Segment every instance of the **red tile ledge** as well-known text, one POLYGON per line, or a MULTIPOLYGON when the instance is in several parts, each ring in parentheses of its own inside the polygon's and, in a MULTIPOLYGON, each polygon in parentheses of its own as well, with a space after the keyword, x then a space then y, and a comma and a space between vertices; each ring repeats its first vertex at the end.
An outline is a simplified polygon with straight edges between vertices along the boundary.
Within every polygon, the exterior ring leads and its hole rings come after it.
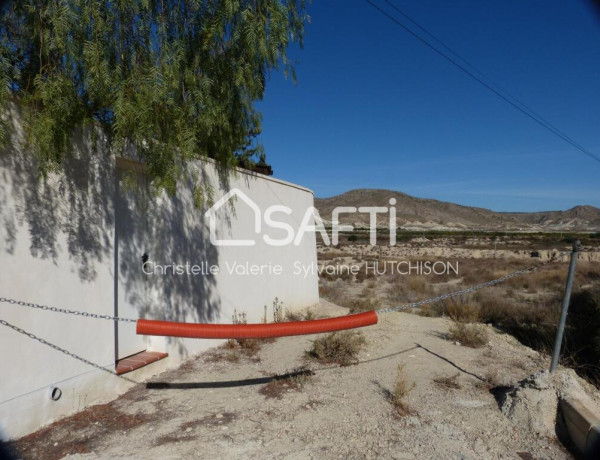
POLYGON ((157 352, 153 351, 144 351, 122 359, 116 362, 115 369, 117 375, 121 375, 138 369, 152 363, 165 358, 168 357, 168 353, 157 352))

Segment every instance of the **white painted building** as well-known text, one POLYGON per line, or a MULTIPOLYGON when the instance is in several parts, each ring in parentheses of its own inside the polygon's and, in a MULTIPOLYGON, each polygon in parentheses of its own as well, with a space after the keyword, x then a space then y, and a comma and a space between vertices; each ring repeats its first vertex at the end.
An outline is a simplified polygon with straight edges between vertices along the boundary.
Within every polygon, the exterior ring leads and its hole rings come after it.
MULTIPOLYGON (((299 267, 307 269, 316 265, 315 234, 308 232, 295 244, 276 247, 265 242, 264 235, 280 240, 286 236, 286 230, 265 225, 264 210, 273 205, 285 205, 292 210, 291 216, 280 211, 272 215, 296 230, 313 204, 313 192, 299 186, 240 169, 221 174, 212 162, 195 164, 203 180, 212 185, 215 202, 234 188, 240 193, 232 206, 230 200, 214 211, 216 238, 223 240, 254 240, 253 246, 216 246, 211 243, 206 209, 195 209, 189 184, 181 184, 175 196, 147 194, 145 176, 139 162, 91 155, 91 143, 78 140, 75 157, 66 162, 63 175, 39 181, 32 153, 13 148, 0 152, 0 297, 112 316, 194 322, 230 323, 234 309, 247 313, 249 322, 260 322, 267 304, 269 316, 275 296, 282 300, 286 308, 302 308, 318 303, 318 282, 314 269, 298 274, 299 267), (197 265, 196 274, 144 274, 174 264, 181 267, 197 265), (123 177, 139 176, 135 187, 125 187, 123 177), (210 266, 218 266, 218 273, 205 274, 210 266), (245 273, 257 266, 258 274, 245 273), (143 266, 144 253, 150 263, 143 266)), ((131 386, 130 382, 94 368, 10 328, 0 324, 0 428, 8 438, 16 438, 90 405, 110 401, 131 386), (63 393, 56 402, 50 396, 54 386, 63 393)), ((218 343, 214 341, 137 336, 134 323, 124 323, 53 312, 0 302, 0 319, 113 371, 116 361, 145 350, 167 352, 169 357, 124 375, 136 382, 176 365, 183 359, 218 343)))

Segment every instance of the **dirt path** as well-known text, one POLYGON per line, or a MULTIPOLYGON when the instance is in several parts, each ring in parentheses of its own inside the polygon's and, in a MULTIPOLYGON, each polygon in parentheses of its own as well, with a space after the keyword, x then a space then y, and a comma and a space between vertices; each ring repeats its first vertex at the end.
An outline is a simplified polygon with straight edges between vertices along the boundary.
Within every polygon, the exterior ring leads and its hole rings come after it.
MULTIPOLYGON (((158 375, 145 385, 139 385, 113 403, 93 407, 76 416, 42 430, 19 443, 26 458, 60 458, 63 454, 76 453, 68 458, 130 457, 161 458, 381 458, 408 459, 439 458, 473 459, 492 458, 572 458, 554 439, 537 439, 502 415, 486 380, 492 380, 494 385, 511 384, 548 365, 547 358, 519 344, 509 335, 492 333, 490 344, 478 350, 453 344, 444 338, 450 323, 445 319, 395 313, 382 316, 379 325, 363 329, 369 344, 356 365, 345 367, 308 364, 314 375, 307 378, 300 391, 281 385, 266 386, 271 376, 284 374, 306 364, 302 355, 315 337, 284 338, 264 345, 255 358, 243 358, 238 362, 227 362, 212 350, 185 363, 179 369, 158 375), (398 364, 403 364, 405 375, 416 385, 407 399, 412 414, 398 418, 385 394, 393 387, 398 364), (457 375, 460 388, 452 388, 433 380, 457 375), (279 398, 273 397, 278 389, 283 391, 279 398)), ((323 302, 321 309, 329 314, 346 313, 344 309, 323 302)))

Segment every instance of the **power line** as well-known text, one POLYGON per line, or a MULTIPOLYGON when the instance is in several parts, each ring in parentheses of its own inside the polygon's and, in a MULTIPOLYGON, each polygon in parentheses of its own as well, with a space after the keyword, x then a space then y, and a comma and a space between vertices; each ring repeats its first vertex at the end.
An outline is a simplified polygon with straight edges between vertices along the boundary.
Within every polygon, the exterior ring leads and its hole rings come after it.
POLYGON ((594 160, 600 162, 600 157, 590 151, 562 132, 538 114, 532 109, 504 90, 484 74, 426 29, 388 0, 383 0, 390 6, 434 40, 440 44, 447 50, 457 58, 453 58, 401 22, 396 18, 381 8, 370 0, 365 1, 380 13, 402 28, 418 40, 445 59, 493 93, 531 119, 564 141, 594 160), (474 70, 469 70, 466 66, 459 63, 457 59, 459 59, 474 70))
POLYGON ((568 136, 560 131, 531 108, 511 94, 503 88, 457 52, 447 45, 440 39, 437 37, 389 0, 384 0, 387 4, 430 37, 445 48, 452 54, 477 73, 491 85, 492 85, 505 96, 510 99, 539 120, 536 121, 543 123, 547 129, 551 130, 556 135, 562 136, 580 148, 585 150, 586 149, 568 136))

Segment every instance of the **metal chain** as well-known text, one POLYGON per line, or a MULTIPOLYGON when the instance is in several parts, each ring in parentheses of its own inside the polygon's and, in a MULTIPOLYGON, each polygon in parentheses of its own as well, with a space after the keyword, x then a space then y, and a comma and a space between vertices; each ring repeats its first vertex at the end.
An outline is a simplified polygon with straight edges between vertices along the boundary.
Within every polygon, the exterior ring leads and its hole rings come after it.
POLYGON ((126 380, 131 381, 131 380, 121 376, 102 366, 96 363, 90 361, 76 354, 51 343, 40 337, 39 337, 32 333, 30 333, 4 320, 0 320, 0 324, 10 328, 17 332, 22 334, 45 345, 66 355, 78 360, 99 370, 106 372, 113 376, 125 379, 126 380))
POLYGON ((384 313, 395 312, 402 311, 454 297, 464 294, 474 292, 506 281, 510 279, 536 270, 552 262, 559 261, 558 256, 547 261, 541 263, 537 265, 528 267, 514 272, 500 278, 479 284, 454 292, 445 294, 432 298, 404 305, 376 310, 377 314, 384 313))
POLYGON ((0 298, 0 302, 16 305, 24 306, 43 310, 79 316, 92 318, 126 322, 135 322, 138 320, 135 319, 119 317, 107 315, 103 315, 81 311, 65 309, 61 308, 27 302, 1 297, 0 298))
MULTIPOLYGON (((554 258, 540 264, 516 271, 501 278, 483 283, 461 290, 401 306, 377 310, 377 313, 385 313, 401 311, 450 298, 463 294, 470 293, 497 284, 501 283, 510 279, 538 269, 550 263, 558 260, 558 258, 554 258)), ((0 319, 0 324, 26 336, 64 354, 111 375, 133 382, 131 380, 119 375, 96 363, 90 361, 74 353, 49 342, 44 339, 26 331, 4 320, 0 319)), ((135 319, 116 317, 72 310, 64 309, 42 305, 0 297, 1 302, 56 312, 94 318, 130 322, 136 322, 135 319)))

